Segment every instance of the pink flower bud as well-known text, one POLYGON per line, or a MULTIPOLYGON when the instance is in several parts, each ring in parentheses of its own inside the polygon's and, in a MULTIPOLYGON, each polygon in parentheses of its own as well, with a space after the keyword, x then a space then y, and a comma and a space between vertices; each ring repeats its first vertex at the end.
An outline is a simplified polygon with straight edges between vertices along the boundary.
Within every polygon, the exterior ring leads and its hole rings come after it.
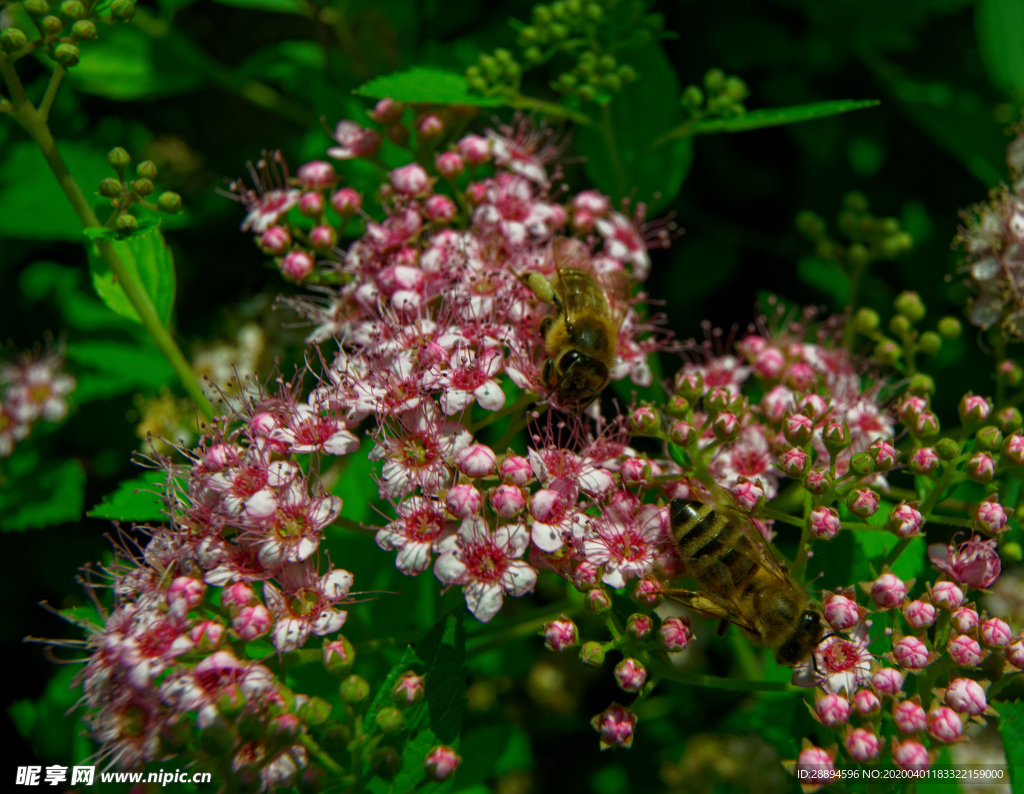
POLYGON ((461 484, 455 486, 448 491, 445 497, 445 505, 448 512, 457 518, 462 519, 470 515, 479 513, 481 505, 481 493, 471 484, 461 484))
POLYGON ((890 470, 896 462, 897 454, 894 446, 889 442, 882 439, 878 439, 869 446, 867 451, 870 455, 873 462, 875 471, 881 472, 885 472, 890 470))
POLYGON ((830 540, 835 538, 841 529, 841 521, 838 512, 832 508, 820 506, 812 510, 809 517, 810 525, 810 533, 816 538, 830 540))
POLYGON ((631 747, 634 731, 637 719, 636 715, 617 703, 612 703, 608 708, 593 718, 591 723, 600 736, 600 745, 602 750, 616 746, 631 747))
POLYGON ((1002 532, 1006 529, 1007 521, 1007 516, 1005 510, 998 502, 992 501, 984 501, 980 503, 975 515, 975 522, 980 530, 993 534, 997 534, 1002 532))
POLYGON ((962 634, 950 638, 946 647, 950 656, 956 665, 964 667, 975 667, 983 660, 982 651, 979 643, 968 635, 962 634))
POLYGON ((660 420, 657 413, 649 406, 641 406, 633 411, 630 416, 630 422, 632 427, 635 432, 643 434, 651 434, 657 431, 660 425, 660 420))
POLYGON ((425 683, 423 677, 409 670, 402 675, 392 688, 392 700, 400 707, 406 707, 421 701, 425 695, 425 683))
POLYGON ((815 373, 812 367, 805 362, 796 362, 789 367, 785 374, 784 381, 789 387, 797 391, 805 391, 815 382, 815 373))
POLYGON ((1007 662, 1019 669, 1024 669, 1024 638, 1016 638, 1013 642, 1005 645, 1005 651, 1007 662))
POLYGON ((910 457, 908 464, 911 471, 916 474, 927 474, 933 472, 938 465, 939 459, 933 448, 929 447, 922 447, 915 450, 910 457))
POLYGON ((735 500, 738 507, 752 512, 757 506, 765 501, 765 493, 763 488, 759 482, 743 481, 742 478, 730 490, 735 500))
POLYGON ((678 446, 686 446, 690 444, 695 435, 695 428, 685 421, 681 420, 674 423, 670 432, 671 441, 678 446))
POLYGON ((640 458, 627 458, 622 464, 620 471, 620 475, 623 483, 630 484, 644 483, 650 478, 651 474, 650 462, 640 458))
POLYGON ((503 480, 510 481, 516 485, 523 486, 531 479, 533 475, 531 467, 528 460, 519 456, 509 456, 502 461, 500 468, 500 474, 503 480))
POLYGON ((675 384, 675 390, 679 395, 692 402, 696 400, 703 393, 704 387, 703 376, 698 372, 689 372, 681 371, 676 375, 675 384))
POLYGON ((462 762, 462 758, 452 747, 442 745, 433 747, 424 758, 424 769, 427 775, 428 779, 436 781, 446 781, 452 777, 462 762))
POLYGON ((931 709, 927 715, 927 733, 938 741, 947 742, 954 742, 963 735, 963 722, 961 718, 954 710, 945 706, 931 709))
POLYGON ((904 617, 910 625, 916 628, 931 626, 935 622, 937 615, 936 608, 931 604, 927 602, 919 600, 914 600, 904 605, 903 610, 904 617))
POLYGON ((1009 461, 1018 466, 1024 464, 1024 437, 1018 433, 1014 433, 1007 438, 1002 448, 1004 458, 1004 462, 1009 461))
POLYGON ((361 208, 362 200, 362 196, 356 191, 348 187, 337 190, 333 193, 330 200, 332 208, 341 216, 347 218, 359 212, 361 208))
POLYGON ((995 462, 991 455, 984 452, 980 452, 971 457, 966 466, 966 472, 971 479, 977 482, 985 483, 991 481, 995 474, 995 462))
POLYGON ((892 745, 893 764, 900 769, 907 770, 923 771, 929 768, 931 764, 927 749, 919 742, 910 738, 900 743, 893 736, 892 745))
POLYGON ((481 204, 486 200, 489 185, 485 182, 476 182, 468 184, 464 193, 466 200, 471 206, 477 206, 481 204))
POLYGON ((444 123, 439 117, 433 114, 427 114, 418 120, 416 124, 416 130, 420 136, 429 138, 439 136, 444 130, 444 123))
POLYGON ((916 700, 905 700, 893 704, 893 716, 895 724, 901 732, 909 734, 920 732, 926 728, 926 715, 924 710, 916 700))
POLYGON ((287 251, 291 244, 291 235, 287 228, 279 226, 272 226, 262 233, 260 240, 260 246, 266 253, 274 255, 279 255, 287 251))
POLYGON ((190 577, 181 576, 174 579, 171 583, 166 594, 167 602, 172 611, 178 613, 183 617, 192 609, 196 607, 202 602, 206 588, 205 584, 201 580, 190 577))
POLYGON ((970 632, 974 627, 978 625, 979 619, 978 613, 972 608, 964 606, 958 608, 953 611, 950 617, 950 623, 956 630, 962 633, 970 632))
POLYGON ((560 652, 574 647, 579 644, 579 638, 577 626, 571 619, 563 615, 554 621, 544 624, 543 633, 545 640, 545 645, 549 651, 560 652))
POLYGON ((311 218, 316 218, 324 211, 325 203, 323 195, 318 192, 307 192, 301 195, 299 203, 299 209, 302 214, 311 218))
POLYGON ((836 419, 831 419, 827 421, 822 433, 822 438, 827 448, 833 452, 845 449, 850 444, 850 432, 846 422, 840 421, 836 419))
POLYGON ((254 437, 267 436, 279 427, 279 423, 272 413, 266 412, 261 412, 254 415, 249 422, 249 428, 254 437))
POLYGON ((587 592, 585 596, 585 605, 593 614, 598 615, 604 614, 611 608, 612 604, 610 597, 603 588, 598 587, 587 592))
POLYGON ((503 484, 492 490, 490 497, 490 503, 495 512, 506 518, 510 518, 523 510, 525 503, 521 490, 517 486, 503 484))
POLYGON ((795 446, 801 446, 809 441, 813 433, 814 427, 813 421, 808 417, 801 414, 796 414, 785 419, 783 429, 786 440, 795 446))
POLYGON ((767 347, 756 354, 753 366, 756 373, 761 377, 770 380, 774 380, 780 377, 785 368, 786 362, 784 355, 775 347, 767 347))
POLYGON ((585 190, 575 195, 571 203, 572 209, 585 211, 595 216, 600 216, 605 214, 611 210, 611 202, 608 197, 596 190, 585 190))
POLYGON ((428 191, 430 187, 430 179, 424 168, 416 163, 412 163, 395 169, 391 172, 390 179, 391 185, 396 191, 408 195, 417 195, 428 191))
POLYGON ((842 595, 825 594, 824 617, 831 627, 836 631, 843 631, 854 627, 861 619, 861 613, 855 601, 842 595))
POLYGON ((856 728, 847 735, 843 744, 853 760, 859 763, 869 762, 877 758, 880 752, 881 746, 881 739, 869 730, 862 728, 856 728))
MULTIPOLYGON (((636 601, 653 609, 660 605, 663 599, 662 591, 663 589, 660 583, 654 580, 645 579, 638 582, 635 590, 633 596, 636 601)), ((669 620, 678 620, 678 618, 672 618, 663 622, 662 627, 669 620)))
POLYGON ((918 435, 926 437, 934 436, 938 434, 940 430, 940 424, 937 415, 929 411, 925 411, 916 417, 914 427, 918 435))
POLYGON ((982 641, 987 645, 993 647, 1003 647, 1010 641, 1012 634, 1010 626, 1002 620, 994 617, 986 620, 981 624, 980 634, 982 641))
POLYGON ((355 649, 347 638, 339 635, 338 639, 325 643, 322 648, 322 659, 324 667, 333 674, 340 676, 347 674, 353 666, 355 661, 355 649))
POLYGON ((866 716, 876 713, 881 710, 881 703, 877 695, 869 689, 862 688, 857 691, 854 697, 854 705, 859 713, 866 716))
POLYGON ((467 163, 471 165, 479 165, 488 162, 491 158, 491 144, 487 139, 476 135, 467 135, 458 141, 457 146, 460 153, 467 163))
POLYGON ((930 663, 930 654, 926 645, 916 637, 909 636, 902 638, 895 643, 893 649, 893 656, 898 664, 908 670, 921 670, 930 663))
POLYGON ((872 676, 871 685, 880 695, 895 696, 902 688, 905 680, 903 674, 895 668, 888 667, 877 670, 872 676))
POLYGON ((807 473, 810 463, 810 457, 800 447, 792 447, 783 452, 780 458, 780 464, 787 476, 794 478, 799 478, 807 473))
POLYGON ((829 471, 824 469, 814 468, 808 472, 805 482, 806 487, 812 494, 819 495, 823 494, 829 490, 834 482, 829 471))
POLYGON ((835 768, 834 760, 828 752, 821 748, 814 746, 810 746, 800 752, 796 761, 796 771, 798 779, 811 781, 818 780, 828 780, 835 768))
POLYGON ((832 727, 848 722, 851 710, 850 703, 846 698, 835 694, 828 694, 816 701, 815 712, 822 724, 828 727, 832 727))
POLYGON ((596 224, 596 220, 592 214, 584 210, 578 210, 574 212, 572 219, 572 227, 574 231, 587 233, 592 232, 596 224))
POLYGON ((928 409, 928 404, 927 400, 919 396, 909 396, 901 404, 898 410, 898 415, 901 422, 908 426, 913 423, 916 417, 928 409))
POLYGON ((689 645, 693 638, 689 624, 685 618, 674 617, 663 620, 659 630, 662 646, 667 652, 676 652, 684 650, 689 645))
POLYGON ((976 716, 984 712, 987 707, 987 697, 984 688, 974 680, 967 678, 957 678, 950 682, 945 694, 945 702, 957 712, 971 716, 976 716))
POLYGON ((647 675, 647 671, 638 660, 628 657, 618 663, 614 669, 614 675, 620 688, 627 692, 639 692, 646 681, 647 675))
POLYGON ((195 625, 189 630, 189 637, 198 652, 208 654, 216 650, 220 644, 226 627, 219 622, 207 620, 195 625))
POLYGON ((452 151, 439 154, 435 161, 435 166, 440 174, 445 178, 451 180, 455 179, 463 173, 465 165, 462 157, 459 153, 452 151))
POLYGON ((475 478, 484 477, 494 473, 496 465, 496 455, 489 447, 479 444, 475 444, 467 447, 457 454, 454 462, 459 471, 468 477, 475 478))
POLYGON ((403 105, 389 98, 383 98, 377 102, 374 109, 370 114, 373 119, 381 124, 392 124, 400 119, 404 109, 403 105))
POLYGON ((891 512, 888 521, 888 528, 899 536, 904 538, 917 535, 924 521, 923 517, 919 511, 907 504, 899 504, 891 512))
POLYGON ((310 245, 316 250, 321 251, 327 251, 333 248, 337 242, 337 235, 333 227, 325 225, 317 225, 310 231, 309 238, 310 245))
POLYGON ((265 606, 259 604, 254 606, 248 606, 241 609, 233 619, 232 627, 243 640, 250 641, 269 632, 271 622, 269 613, 265 606))
POLYGON ((965 597, 963 592, 955 583, 948 581, 939 581, 931 589, 931 593, 932 599, 936 606, 945 609, 950 610, 954 609, 962 604, 965 597))
POLYGON ((991 411, 992 406, 984 397, 968 393, 962 398, 958 407, 961 420, 966 424, 971 424, 976 425, 987 419, 991 411))
POLYGON ((847 505, 853 515, 862 518, 867 518, 873 515, 877 511, 879 502, 878 496, 872 489, 855 489, 848 498, 847 505))
POLYGON ((871 584, 871 597, 879 609, 886 610, 899 607, 902 603, 906 595, 906 585, 893 573, 884 573, 871 584))
POLYGON ((649 616, 639 613, 634 613, 628 617, 626 625, 626 631, 634 640, 644 640, 650 634, 653 629, 653 621, 649 616))
POLYGON ((427 199, 424 203, 424 213, 429 220, 440 223, 448 223, 454 218, 457 212, 457 208, 455 204, 448 196, 441 194, 434 194, 427 199))
POLYGON ((333 165, 325 161, 311 161, 299 166, 296 175, 296 179, 303 188, 310 189, 327 188, 334 184, 337 178, 333 165))
POLYGON ((829 408, 828 404, 824 398, 817 394, 809 394, 799 402, 799 409, 802 414, 814 420, 820 419, 828 412, 829 408))
POLYGON ((238 582, 224 587, 221 592, 221 605, 231 613, 233 613, 250 604, 254 595, 252 588, 246 583, 242 582, 238 582))
POLYGON ((285 256, 280 265, 280 269, 282 273, 287 279, 297 282, 301 281, 307 277, 313 272, 314 264, 313 260, 305 251, 293 251, 285 256))

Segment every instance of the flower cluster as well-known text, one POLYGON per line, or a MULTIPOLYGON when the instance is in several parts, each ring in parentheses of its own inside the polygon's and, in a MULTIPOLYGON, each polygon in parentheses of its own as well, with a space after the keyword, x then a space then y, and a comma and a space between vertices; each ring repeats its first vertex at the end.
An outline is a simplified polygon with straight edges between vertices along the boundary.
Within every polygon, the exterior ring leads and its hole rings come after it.
POLYGON ((76 382, 74 377, 61 371, 63 364, 63 355, 59 352, 50 352, 43 356, 21 355, 14 361, 0 365, 0 458, 10 456, 17 443, 29 435, 32 425, 39 421, 58 422, 66 416, 68 411, 66 396, 75 389, 76 382))

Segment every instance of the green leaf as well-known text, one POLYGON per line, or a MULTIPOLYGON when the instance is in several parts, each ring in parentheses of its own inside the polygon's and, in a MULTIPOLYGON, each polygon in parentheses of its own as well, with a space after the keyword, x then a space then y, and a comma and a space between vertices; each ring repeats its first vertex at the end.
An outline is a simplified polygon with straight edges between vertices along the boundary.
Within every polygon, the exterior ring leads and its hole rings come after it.
MULTIPOLYGON (((149 295, 156 307, 158 315, 165 325, 169 323, 174 302, 176 281, 173 258, 160 231, 154 227, 144 233, 111 244, 132 275, 149 295)), ((138 315, 104 259, 95 246, 90 244, 88 254, 95 290, 107 306, 120 315, 136 322, 141 322, 138 315)))
POLYGON ((355 94, 377 99, 388 98, 401 102, 465 105, 489 107, 500 106, 505 103, 499 98, 481 96, 470 93, 467 81, 463 75, 432 68, 417 67, 410 70, 376 78, 353 90, 355 94))
POLYGON ((152 343, 140 344, 128 343, 113 340, 79 341, 68 346, 65 358, 77 365, 75 372, 79 382, 73 396, 79 404, 98 399, 106 399, 139 389, 154 392, 175 380, 175 375, 165 358, 152 343))
MULTIPOLYGON (((29 303, 51 298, 58 308, 65 323, 75 329, 86 331, 106 329, 119 329, 133 331, 138 327, 112 313, 100 302, 91 289, 87 291, 78 287, 84 276, 82 269, 60 265, 49 261, 33 262, 21 272, 19 279, 20 290, 29 303)), ((76 391, 76 401, 81 403, 80 392, 76 391)))
MULTIPOLYGON (((32 141, 21 141, 8 144, 0 161, 0 237, 58 240, 81 242, 83 227, 38 148, 32 141)), ((60 147, 62 157, 78 184, 88 196, 102 180, 114 174, 106 162, 106 153, 86 143, 62 141, 60 147)))
POLYGON ((280 13, 305 14, 305 4, 300 0, 214 0, 218 3, 239 8, 280 13))
POLYGON ((1014 700, 1012 701, 1000 701, 996 707, 1000 715, 999 730, 1002 740, 1007 761, 1008 768, 1016 773, 1013 783, 1013 791, 1018 794, 1024 790, 1024 760, 1024 701, 1014 700))
POLYGON ((1003 91, 1011 92, 1024 90, 1024 0, 980 0, 975 11, 975 31, 982 63, 992 83, 1003 91))
POLYGON ((155 217, 137 218, 137 227, 132 230, 119 231, 115 229, 106 227, 90 227, 83 229, 83 235, 90 240, 124 240, 143 235, 150 229, 160 225, 162 219, 155 217))
POLYGON ((136 478, 120 483, 116 490, 103 498, 100 504, 87 512, 88 516, 94 518, 136 522, 159 521, 165 517, 163 500, 161 495, 165 487, 166 479, 163 471, 149 471, 136 478))
POLYGON ((80 519, 84 504, 86 477, 81 463, 74 459, 42 459, 38 451, 30 447, 20 446, 4 461, 3 480, 0 484, 0 531, 21 531, 74 522, 80 519))
POLYGON ((603 111, 602 122, 594 126, 581 127, 578 132, 579 152, 587 158, 586 173, 596 186, 616 200, 629 195, 648 204, 651 213, 671 202, 678 193, 692 162, 692 143, 688 137, 674 140, 668 146, 655 148, 656 143, 682 122, 685 116, 678 102, 679 86, 675 71, 660 46, 652 46, 642 50, 623 53, 623 59, 634 65, 641 78, 623 88, 603 111))
POLYGON ((78 763, 82 760, 74 737, 82 730, 78 714, 67 714, 82 693, 72 683, 78 665, 67 665, 57 669, 40 698, 36 700, 25 699, 16 701, 9 706, 7 712, 17 731, 31 746, 37 757, 44 761, 63 764, 78 763))
POLYGON ((809 104, 778 108, 759 109, 747 112, 742 115, 726 118, 715 118, 687 122, 673 130, 663 140, 705 134, 737 132, 810 121, 878 105, 880 100, 829 100, 809 104))
POLYGON ((88 55, 68 73, 67 79, 80 91, 120 101, 170 96, 194 91, 205 84, 210 66, 209 59, 189 38, 172 25, 148 25, 146 29, 163 30, 162 35, 151 35, 137 23, 104 26, 101 38, 89 43, 88 55))
POLYGON ((836 260, 823 260, 813 257, 803 257, 798 262, 797 272, 800 280, 804 283, 815 287, 832 298, 834 308, 841 309, 846 306, 849 300, 851 284, 849 276, 836 260))

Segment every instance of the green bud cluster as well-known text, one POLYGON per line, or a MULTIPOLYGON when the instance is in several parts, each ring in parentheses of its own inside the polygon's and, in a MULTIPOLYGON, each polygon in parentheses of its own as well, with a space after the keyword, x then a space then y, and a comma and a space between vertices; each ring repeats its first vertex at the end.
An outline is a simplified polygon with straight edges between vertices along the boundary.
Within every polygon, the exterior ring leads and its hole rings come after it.
POLYGON ((719 67, 707 70, 703 80, 703 90, 695 85, 689 85, 683 90, 681 104, 694 118, 715 117, 727 118, 743 115, 746 111, 744 101, 749 95, 749 89, 745 82, 737 76, 727 76, 719 67))
POLYGON ((892 260, 912 247, 913 241, 910 235, 901 229, 898 219, 890 217, 882 218, 870 215, 868 201, 862 193, 854 191, 844 196, 843 207, 838 216, 837 225, 848 242, 842 243, 830 237, 824 220, 813 212, 805 211, 798 214, 795 223, 797 230, 815 246, 815 253, 818 258, 829 260, 834 259, 852 269, 863 269, 875 261, 892 260))
POLYGON ((509 51, 503 48, 498 48, 491 54, 484 53, 479 56, 478 64, 466 69, 466 77, 470 88, 479 93, 487 94, 499 92, 506 89, 517 89, 522 75, 522 67, 509 51))
POLYGON ((577 96, 581 101, 588 102, 617 92, 626 84, 636 79, 637 75, 635 69, 627 64, 619 64, 614 56, 610 54, 599 55, 591 49, 581 54, 575 67, 561 75, 550 84, 553 89, 567 95, 577 96))
MULTIPOLYGON (((158 168, 154 162, 147 160, 136 165, 136 179, 128 179, 127 172, 132 160, 125 148, 115 147, 108 152, 107 161, 117 174, 117 178, 109 177, 101 181, 98 187, 98 193, 111 201, 114 211, 104 225, 123 234, 128 234, 139 229, 138 219, 127 211, 134 206, 142 206, 149 210, 174 214, 181 211, 182 201, 179 194, 167 190, 158 196, 155 204, 146 199, 157 190, 153 181, 158 175, 158 168)), ((72 45, 59 45, 69 47, 77 51, 72 45)), ((83 24, 82 20, 75 25, 83 24)))

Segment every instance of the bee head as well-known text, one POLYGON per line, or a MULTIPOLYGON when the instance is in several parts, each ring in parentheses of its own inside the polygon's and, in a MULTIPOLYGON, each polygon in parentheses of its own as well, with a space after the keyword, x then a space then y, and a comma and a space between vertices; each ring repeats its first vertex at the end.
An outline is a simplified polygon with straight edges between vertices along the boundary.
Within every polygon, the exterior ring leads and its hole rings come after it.
POLYGON ((824 633, 825 628, 820 613, 814 609, 808 608, 801 613, 797 622, 795 629, 785 642, 779 647, 776 657, 778 663, 792 667, 797 665, 811 654, 824 633))
POLYGON ((550 385, 558 392, 561 399, 566 402, 578 402, 595 397, 604 389, 609 379, 608 367, 604 363, 577 350, 571 349, 559 358, 556 367, 557 371, 552 373, 551 379, 556 381, 550 385))

